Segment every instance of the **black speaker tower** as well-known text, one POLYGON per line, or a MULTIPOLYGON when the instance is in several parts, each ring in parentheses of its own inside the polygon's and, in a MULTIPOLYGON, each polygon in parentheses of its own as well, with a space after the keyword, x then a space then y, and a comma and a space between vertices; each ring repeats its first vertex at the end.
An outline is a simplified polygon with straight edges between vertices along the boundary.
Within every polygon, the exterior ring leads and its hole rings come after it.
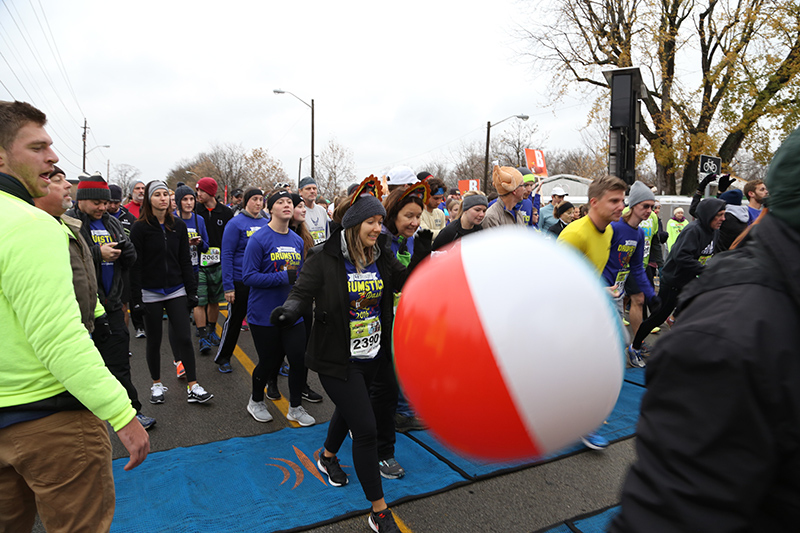
POLYGON ((635 162, 636 150, 639 140, 640 101, 646 90, 638 67, 633 67, 606 71, 602 72, 611 89, 610 125, 608 170, 609 174, 620 178, 630 185, 636 180, 635 162))

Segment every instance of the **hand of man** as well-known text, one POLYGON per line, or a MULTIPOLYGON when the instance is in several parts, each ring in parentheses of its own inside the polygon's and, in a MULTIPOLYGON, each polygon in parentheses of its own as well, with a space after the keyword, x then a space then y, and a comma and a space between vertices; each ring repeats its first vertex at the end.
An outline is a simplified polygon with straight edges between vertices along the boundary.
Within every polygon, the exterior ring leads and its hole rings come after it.
POLYGON ((101 255, 103 262, 113 262, 121 255, 121 251, 113 247, 118 243, 107 243, 100 245, 101 255))
POLYGON ((718 189, 718 193, 722 193, 726 191, 735 180, 735 178, 731 178, 730 174, 724 174, 720 177, 718 189))
POLYGON ((235 291, 225 291, 224 295, 225 299, 229 304, 233 304, 235 299, 235 291))
POLYGON ((122 443, 131 455, 129 461, 124 467, 124 471, 129 471, 142 463, 147 456, 150 450, 150 443, 148 434, 137 418, 135 416, 129 423, 118 431, 117 435, 122 443))
POLYGON ((698 186, 698 191, 702 193, 704 193, 706 188, 709 184, 717 179, 717 175, 715 174, 709 174, 702 180, 698 186))

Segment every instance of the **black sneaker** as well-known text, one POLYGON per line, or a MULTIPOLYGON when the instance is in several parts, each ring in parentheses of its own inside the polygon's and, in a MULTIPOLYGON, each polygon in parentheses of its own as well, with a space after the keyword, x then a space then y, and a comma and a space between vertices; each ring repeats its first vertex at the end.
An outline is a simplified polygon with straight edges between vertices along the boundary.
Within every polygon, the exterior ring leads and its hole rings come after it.
POLYGON ((335 487, 339 487, 348 484, 348 476, 342 469, 336 456, 328 458, 324 454, 320 454, 317 465, 320 470, 327 475, 330 484, 335 487))
POLYGON ((302 399, 308 401, 312 403, 318 403, 322 401, 323 397, 319 394, 311 389, 307 383, 302 393, 302 399))
POLYGON ((281 394, 279 391, 276 380, 272 380, 267 383, 266 396, 269 399, 275 401, 281 399, 281 394))
POLYGON ((385 510, 377 512, 371 512, 368 521, 370 527, 373 531, 381 533, 400 533, 400 530, 396 523, 391 510, 387 508, 385 510))
POLYGON ((413 416, 409 417, 404 415, 396 414, 395 417, 395 428, 397 432, 405 433, 409 431, 424 430, 428 427, 417 417, 413 416))
POLYGON ((382 477, 389 479, 399 479, 405 476, 405 471, 393 457, 392 457, 388 459, 379 461, 379 469, 382 477))

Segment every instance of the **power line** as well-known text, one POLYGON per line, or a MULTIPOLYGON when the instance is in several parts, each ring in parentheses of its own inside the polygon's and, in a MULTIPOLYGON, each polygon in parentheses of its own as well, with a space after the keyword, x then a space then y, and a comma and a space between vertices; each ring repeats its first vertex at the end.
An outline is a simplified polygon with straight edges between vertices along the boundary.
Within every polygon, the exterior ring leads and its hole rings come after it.
POLYGON ((83 111, 76 96, 62 59, 55 38, 53 34, 45 11, 41 3, 41 0, 37 0, 47 27, 48 33, 49 33, 55 48, 55 54, 57 58, 57 62, 67 85, 74 100, 82 116, 86 115, 83 111))

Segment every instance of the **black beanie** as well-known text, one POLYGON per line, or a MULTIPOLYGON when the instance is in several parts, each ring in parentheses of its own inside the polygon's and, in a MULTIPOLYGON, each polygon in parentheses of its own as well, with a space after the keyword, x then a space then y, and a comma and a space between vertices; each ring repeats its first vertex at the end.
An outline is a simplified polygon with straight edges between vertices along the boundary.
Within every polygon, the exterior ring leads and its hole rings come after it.
POLYGON ((195 192, 189 187, 184 184, 180 184, 176 189, 175 194, 175 200, 178 211, 181 212, 181 201, 185 196, 190 195, 196 198, 195 192))
POLYGON ((122 188, 115 184, 110 184, 109 187, 111 201, 120 202, 122 199, 122 188))
POLYGON ((263 197, 264 194, 262 190, 258 188, 248 188, 244 193, 242 207, 246 207, 246 206, 250 199, 254 196, 259 195, 263 197))
POLYGON ((358 225, 365 220, 371 217, 379 215, 385 217, 386 213, 385 209, 379 200, 370 194, 368 194, 358 198, 349 208, 342 219, 342 226, 345 230, 358 225))
POLYGON ((297 207, 300 203, 304 201, 300 195, 292 192, 291 197, 295 208, 296 207, 297 207))

